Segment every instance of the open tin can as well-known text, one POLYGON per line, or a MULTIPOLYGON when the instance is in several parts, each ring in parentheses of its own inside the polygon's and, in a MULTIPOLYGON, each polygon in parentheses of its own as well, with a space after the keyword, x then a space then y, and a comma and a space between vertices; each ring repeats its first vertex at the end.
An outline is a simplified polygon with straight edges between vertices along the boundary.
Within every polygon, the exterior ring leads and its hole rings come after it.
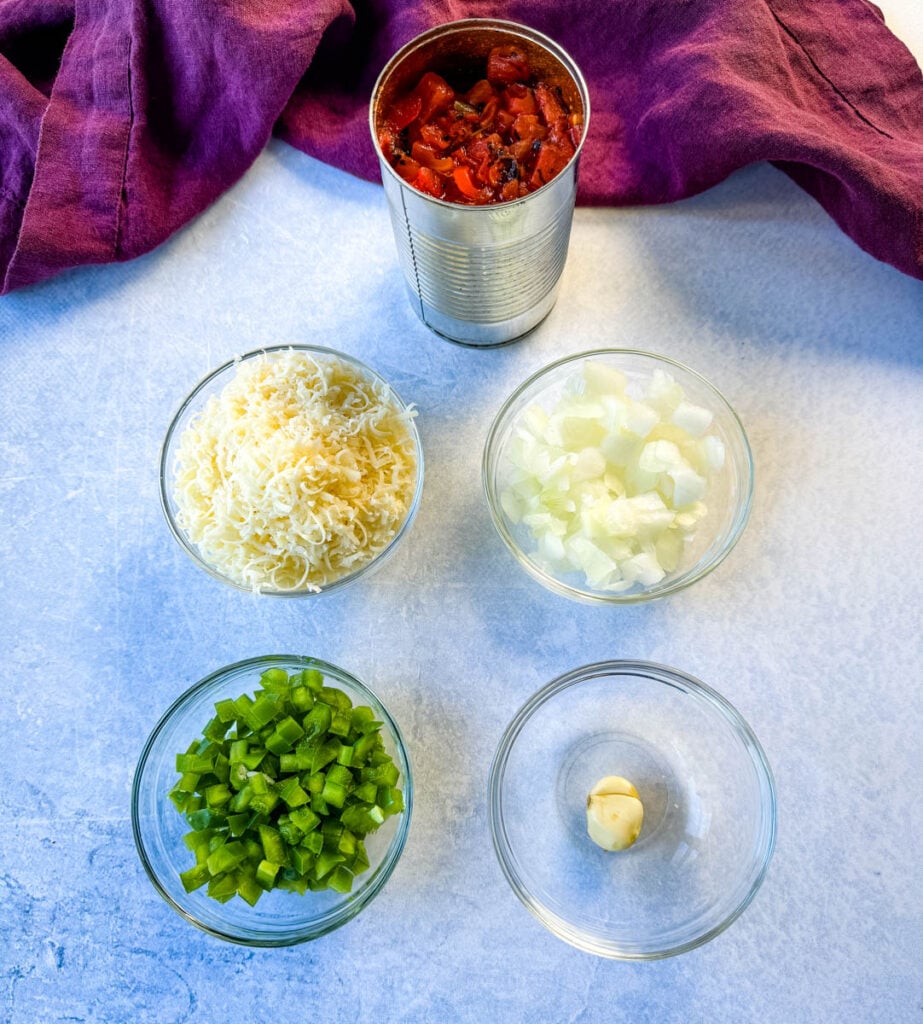
POLYGON ((493 346, 513 341, 536 327, 552 309, 566 258, 576 195, 578 160, 589 122, 589 96, 583 77, 570 56, 552 40, 531 28, 503 20, 467 19, 435 27, 407 43, 385 66, 374 88, 370 105, 370 128, 380 165, 400 262, 414 308, 427 327, 450 340, 473 346, 493 346), (514 44, 525 52, 534 76, 558 88, 570 112, 582 116, 582 132, 574 153, 564 168, 543 186, 518 199, 485 205, 454 203, 425 194, 400 177, 384 155, 379 141, 385 113, 396 100, 410 92, 428 70, 435 72, 451 83, 471 83, 483 77, 488 55, 495 46, 514 44))

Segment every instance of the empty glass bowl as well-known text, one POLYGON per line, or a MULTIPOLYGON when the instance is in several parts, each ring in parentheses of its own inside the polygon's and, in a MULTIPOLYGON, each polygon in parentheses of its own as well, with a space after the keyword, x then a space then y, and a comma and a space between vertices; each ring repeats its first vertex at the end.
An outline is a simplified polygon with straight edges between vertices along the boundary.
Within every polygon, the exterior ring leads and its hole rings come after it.
POLYGON ((753 461, 748 441, 739 418, 720 392, 698 373, 666 357, 634 350, 608 349, 577 354, 552 363, 525 381, 505 402, 489 430, 482 461, 483 483, 492 519, 504 543, 531 576, 557 594, 588 603, 624 604, 649 600, 676 592, 708 574, 729 554, 747 524, 753 489, 753 461), (699 432, 710 456, 722 458, 720 468, 708 467, 699 477, 688 464, 674 480, 668 465, 662 474, 642 472, 638 463, 647 441, 661 434, 661 451, 648 453, 676 458, 688 428, 699 432), (561 402, 580 394, 589 365, 603 381, 624 379, 626 400, 594 397, 563 419, 561 402), (643 493, 660 502, 655 492, 665 493, 668 507, 637 512, 639 527, 626 526, 625 503, 606 519, 613 497, 637 499, 643 493), (684 411, 673 410, 668 393, 656 399, 663 404, 656 414, 647 396, 653 387, 681 387, 684 411), (523 454, 550 415, 557 413, 559 425, 544 433, 537 454, 523 454), (664 527, 649 525, 674 510, 694 523, 664 527), (702 500, 687 484, 704 485, 702 500), (521 462, 527 457, 531 465, 524 475, 521 462), (704 427, 703 410, 712 416, 704 427))
MULTIPOLYGON (((197 428, 197 420, 209 402, 235 380, 239 367, 253 360, 285 358, 288 353, 306 356, 320 364, 337 364, 369 383, 401 413, 409 408, 384 379, 359 360, 331 349, 304 344, 263 348, 226 362, 202 380, 180 406, 168 429, 161 451, 160 470, 161 505, 172 534, 195 563, 215 578, 240 590, 282 597, 300 597, 333 593, 372 574, 390 558, 411 528, 423 490, 423 450, 414 419, 407 418, 407 443, 413 450, 415 473, 411 494, 402 496, 407 510, 388 541, 375 542, 340 572, 341 559, 320 585, 303 580, 282 586, 263 579, 253 583, 234 573, 193 539, 184 525, 176 491, 176 470, 185 432, 197 428)), ((351 481, 322 476, 314 479, 304 467, 305 452, 298 450, 300 439, 287 436, 276 478, 268 480, 277 503, 291 507, 281 526, 270 528, 294 546, 295 557, 302 558, 307 550, 317 571, 341 536, 350 533, 359 538, 374 537, 383 517, 382 508, 390 511, 394 498, 387 481, 380 484, 381 507, 368 508, 362 496, 352 504, 348 496, 351 481), (329 521, 328 510, 347 508, 349 521, 329 521), (315 516, 313 502, 320 503, 315 516), (334 499, 324 492, 336 492, 334 499)), ((250 523, 246 521, 254 501, 262 516, 265 506, 259 497, 259 486, 248 476, 235 486, 239 498, 233 504, 224 497, 214 500, 214 509, 198 520, 208 525, 209 544, 232 557, 236 569, 250 523), (220 529, 212 522, 221 516, 220 529)), ((245 459, 236 453, 234 466, 265 472, 271 446, 261 432, 245 459)), ((221 441, 222 448, 237 452, 251 440, 237 421, 221 441)), ((340 402, 352 404, 348 413, 358 418, 367 407, 367 398, 344 386, 340 402)), ((220 480, 226 471, 217 459, 204 472, 220 480)), ((335 462, 336 452, 320 451, 317 458, 335 462)), ((335 473, 350 473, 351 468, 336 466, 335 473)), ((265 545, 265 538, 257 536, 258 544, 265 545)), ((308 437, 305 450, 315 442, 308 437)), ((268 519, 277 519, 275 509, 268 519)), ((263 524, 255 533, 268 529, 263 524)))
POLYGON ((489 774, 489 819, 494 845, 503 871, 519 899, 555 935, 579 948, 604 957, 633 960, 662 958, 689 950, 717 936, 749 905, 764 878, 773 851, 776 825, 776 802, 771 771, 757 738, 736 710, 718 693, 687 674, 649 662, 610 661, 579 668, 557 679, 535 694, 517 713, 503 735, 489 774), (590 788, 607 775, 624 776, 636 786, 645 811, 638 841, 626 850, 611 853, 597 846, 587 834, 586 802, 590 788))
POLYGON ((401 856, 409 830, 413 801, 413 785, 410 762, 399 728, 381 701, 367 686, 342 669, 317 659, 280 655, 253 658, 219 669, 189 689, 164 714, 144 746, 134 777, 131 810, 134 838, 143 866, 158 892, 185 919, 213 936, 250 946, 283 946, 314 939, 345 924, 370 903, 386 883, 401 856), (185 752, 215 714, 214 702, 257 689, 262 671, 279 667, 290 673, 316 668, 324 675, 326 684, 344 691, 356 705, 368 705, 382 724, 381 736, 401 775, 398 784, 403 794, 405 811, 389 818, 364 840, 371 867, 355 877, 352 892, 343 894, 330 890, 302 894, 276 889, 264 894, 253 908, 237 896, 222 904, 207 895, 205 887, 186 893, 178 875, 195 864, 194 854, 184 845, 183 836, 191 828, 167 796, 179 776, 175 769, 176 754, 185 752))

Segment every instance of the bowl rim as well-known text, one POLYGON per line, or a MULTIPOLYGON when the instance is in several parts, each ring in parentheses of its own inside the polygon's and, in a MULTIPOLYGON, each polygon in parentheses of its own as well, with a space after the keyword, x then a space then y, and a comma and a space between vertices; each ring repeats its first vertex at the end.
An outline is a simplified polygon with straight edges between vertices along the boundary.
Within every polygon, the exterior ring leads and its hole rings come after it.
POLYGON ((188 922, 208 934, 230 942, 251 947, 278 947, 294 945, 321 937, 347 923, 375 898, 391 876, 404 850, 411 825, 413 806, 413 772, 409 750, 399 727, 385 704, 370 687, 347 670, 322 659, 301 655, 271 654, 246 658, 215 670, 191 686, 175 699, 161 716, 146 740, 134 771, 130 802, 132 832, 136 850, 147 875, 156 890, 169 906, 188 922), (344 894, 344 898, 318 918, 319 926, 301 928, 296 934, 248 936, 214 927, 202 921, 173 897, 162 882, 148 854, 141 822, 140 802, 144 773, 154 746, 164 729, 193 698, 228 677, 263 668, 280 666, 318 669, 333 680, 353 686, 377 706, 402 761, 404 811, 400 814, 396 831, 379 865, 373 869, 366 887, 355 893, 344 894))
POLYGON ((413 495, 403 522, 386 547, 371 560, 318 590, 282 590, 264 587, 254 588, 232 580, 208 563, 189 540, 174 516, 168 486, 172 471, 168 461, 175 441, 177 446, 180 440, 179 425, 182 418, 214 381, 243 362, 263 356, 287 352, 303 352, 345 361, 385 387, 403 411, 414 410, 414 403, 407 403, 388 380, 357 357, 333 348, 307 344, 280 344, 257 348, 234 356, 207 373, 186 396, 172 417, 160 447, 159 466, 159 495, 161 508, 171 534, 195 564, 213 578, 241 592, 276 598, 316 598, 331 594, 356 581, 375 568, 379 568, 394 552, 409 530, 416 516, 422 496, 424 481, 424 452, 415 416, 408 417, 407 423, 414 446, 416 461, 416 477, 413 495))
POLYGON ((751 513, 755 482, 755 470, 752 450, 742 421, 726 397, 709 379, 685 364, 661 354, 635 348, 598 348, 565 356, 545 365, 525 379, 504 401, 490 425, 484 445, 481 465, 482 485, 493 524, 507 548, 529 575, 554 593, 588 604, 629 605, 659 599, 681 591, 714 571, 733 550, 744 531, 751 513), (499 457, 499 436, 519 399, 535 384, 560 367, 594 358, 594 357, 641 357, 654 363, 671 367, 689 375, 707 388, 737 427, 747 467, 747 480, 736 507, 732 527, 724 544, 709 560, 696 565, 658 589, 612 594, 568 584, 541 569, 516 542, 507 526, 493 482, 493 467, 499 457))
POLYGON ((717 691, 693 675, 654 661, 612 659, 581 666, 559 676, 535 692, 517 711, 502 734, 492 761, 488 778, 488 820, 494 850, 505 878, 523 905, 553 934, 583 951, 611 959, 638 961, 663 959, 689 951, 710 941, 730 926, 752 902, 766 877, 776 844, 778 808, 775 781, 768 759, 755 733, 737 709, 717 691), (759 868, 746 894, 719 922, 692 938, 656 950, 588 937, 581 929, 548 908, 530 892, 516 868, 516 858, 504 823, 502 788, 509 756, 522 729, 536 711, 556 696, 571 687, 604 676, 639 676, 688 692, 720 714, 741 740, 756 770, 762 795, 759 846, 761 850, 759 868))

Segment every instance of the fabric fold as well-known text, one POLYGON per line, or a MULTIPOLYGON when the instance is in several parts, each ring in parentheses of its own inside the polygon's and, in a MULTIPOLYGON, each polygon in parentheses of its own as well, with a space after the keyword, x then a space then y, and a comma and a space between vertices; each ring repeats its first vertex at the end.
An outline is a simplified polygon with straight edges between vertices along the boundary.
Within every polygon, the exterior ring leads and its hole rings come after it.
MULTIPOLYGON (((76 0, 73 29, 65 46, 49 100, 45 103, 34 153, 30 154, 28 137, 4 147, 0 160, 0 196, 8 196, 9 213, 0 226, 9 260, 0 264, 4 292, 39 281, 70 267, 128 259, 154 248, 208 206, 246 171, 269 140, 273 125, 308 66, 324 29, 336 18, 353 14, 345 0, 317 0, 296 6, 281 0, 228 4, 213 0, 76 0), (17 167, 31 157, 31 181, 7 185, 17 167)), ((11 98, 8 114, 0 106, 0 132, 7 131, 29 106, 24 83, 11 98)), ((0 84, 17 71, 0 56, 0 84)), ((8 23, 0 25, 0 39, 17 37, 8 23)), ((13 12, 27 24, 29 11, 15 4, 13 12)), ((3 7, 0 18, 12 16, 3 7)))
POLYGON ((15 250, 5 274, 4 291, 29 284, 76 265, 109 262, 116 258, 124 171, 131 120, 129 69, 131 42, 128 0, 115 3, 77 5, 75 26, 66 44, 59 71, 41 123, 33 178, 15 250))
POLYGON ((748 163, 770 160, 816 199, 843 230, 871 255, 923 280, 923 74, 909 51, 889 32, 878 9, 865 0, 610 0, 602 17, 597 0, 355 0, 235 0, 9 0, 0 7, 0 278, 6 291, 36 282, 69 267, 131 258, 153 248, 203 210, 247 170, 273 133, 318 159, 375 182, 379 173, 367 125, 368 96, 382 65, 404 42, 435 24, 468 16, 500 17, 529 24, 557 40, 572 54, 587 78, 594 112, 581 163, 579 202, 619 206, 670 202, 704 191, 748 163))

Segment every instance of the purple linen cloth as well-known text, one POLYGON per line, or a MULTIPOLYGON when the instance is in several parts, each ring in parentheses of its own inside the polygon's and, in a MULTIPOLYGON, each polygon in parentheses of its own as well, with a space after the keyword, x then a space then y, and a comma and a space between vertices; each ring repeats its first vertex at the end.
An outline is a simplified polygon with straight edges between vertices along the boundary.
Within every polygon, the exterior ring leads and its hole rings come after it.
POLYGON ((195 216, 243 174, 274 131, 306 153, 373 181, 379 176, 367 125, 368 96, 381 66, 405 41, 434 24, 469 16, 498 16, 532 25, 559 41, 581 65, 591 93, 592 119, 580 169, 580 202, 622 205, 666 203, 705 190, 749 162, 771 160, 811 194, 864 250, 912 275, 923 279, 923 76, 909 51, 886 29, 879 10, 865 0, 561 0, 404 2, 392 0, 0 0, 0 279, 5 292, 78 265, 128 259, 150 250, 195 216))

